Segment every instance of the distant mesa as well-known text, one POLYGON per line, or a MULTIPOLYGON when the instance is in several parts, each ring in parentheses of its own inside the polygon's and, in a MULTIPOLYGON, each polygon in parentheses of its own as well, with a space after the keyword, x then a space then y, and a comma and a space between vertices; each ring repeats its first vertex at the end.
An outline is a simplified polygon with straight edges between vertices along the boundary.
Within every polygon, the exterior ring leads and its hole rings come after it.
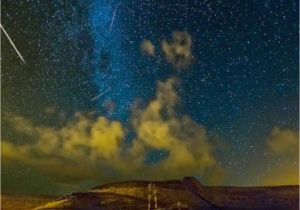
POLYGON ((136 210, 140 209, 151 210, 163 210, 191 209, 198 210, 203 209, 207 210, 220 209, 247 209, 252 210, 257 209, 280 210, 285 209, 294 210, 298 209, 299 195, 299 186, 260 187, 215 187, 204 186, 193 177, 186 177, 181 180, 163 181, 130 181, 107 184, 92 188, 89 192, 76 193, 64 197, 40 207, 35 210, 65 209, 88 210, 114 210, 127 209, 136 210))

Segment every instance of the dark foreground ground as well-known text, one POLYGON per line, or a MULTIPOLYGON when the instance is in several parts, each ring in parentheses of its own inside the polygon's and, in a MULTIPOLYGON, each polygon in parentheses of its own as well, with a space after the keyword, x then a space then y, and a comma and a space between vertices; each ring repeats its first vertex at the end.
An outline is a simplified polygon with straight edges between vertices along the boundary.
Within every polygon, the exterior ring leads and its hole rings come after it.
MULTIPOLYGON (((154 199, 156 193, 157 201, 157 209, 184 209, 207 210, 216 209, 233 210, 237 209, 244 210, 248 209, 271 210, 298 210, 299 196, 299 186, 262 187, 249 187, 245 188, 239 187, 210 187, 202 186, 195 178, 184 178, 183 180, 173 181, 132 181, 108 184, 96 187, 87 192, 73 194, 53 200, 54 198, 49 199, 47 205, 45 199, 40 201, 41 206, 34 209, 43 210, 58 209, 87 210, 115 210, 126 209, 130 210, 144 209, 148 209, 148 203, 149 189, 151 184, 151 210, 154 209, 155 204, 154 199)), ((13 209, 11 208, 2 208, 5 209, 13 209)))
POLYGON ((18 195, 15 194, 1 193, 1 210, 27 210, 32 209, 50 202, 53 201, 54 201, 58 198, 54 197, 46 196, 26 195, 22 195, 18 194, 18 195))

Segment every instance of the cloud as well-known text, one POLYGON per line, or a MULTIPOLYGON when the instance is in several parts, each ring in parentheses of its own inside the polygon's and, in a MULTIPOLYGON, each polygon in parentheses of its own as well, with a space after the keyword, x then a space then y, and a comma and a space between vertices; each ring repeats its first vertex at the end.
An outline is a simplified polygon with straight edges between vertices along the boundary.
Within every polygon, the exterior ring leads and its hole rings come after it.
POLYGON ((191 36, 187 32, 183 32, 175 31, 172 36, 172 40, 171 41, 163 40, 161 43, 161 47, 165 57, 168 62, 172 64, 175 68, 181 70, 181 69, 185 69, 189 67, 191 63, 193 58, 192 53, 192 40, 191 36))
POLYGON ((32 137, 32 141, 24 144, 16 144, 6 141, 2 141, 2 155, 4 160, 13 160, 23 162, 28 165, 38 169, 44 173, 51 176, 60 181, 73 181, 73 180, 99 177, 103 177, 104 170, 95 170, 98 168, 104 168, 113 166, 113 170, 118 170, 118 162, 122 147, 122 142, 124 138, 124 130, 120 122, 114 121, 110 121, 103 117, 92 120, 88 117, 78 113, 73 120, 63 127, 58 129, 47 127, 36 126, 28 120, 19 116, 13 116, 10 120, 16 131, 32 137))
POLYGON ((289 162, 284 162, 278 166, 272 168, 270 171, 266 172, 266 173, 263 179, 263 185, 267 186, 286 185, 299 185, 299 172, 298 163, 297 161, 293 162, 287 161, 289 162))
POLYGON ((209 180, 212 182, 220 181, 223 172, 218 165, 213 152, 214 150, 213 146, 209 141, 206 131, 206 129, 196 123, 188 115, 177 116, 176 108, 180 103, 180 98, 177 94, 175 88, 179 84, 179 80, 175 78, 171 78, 164 82, 158 82, 157 96, 144 110, 137 112, 133 120, 133 125, 135 129, 137 136, 132 149, 134 154, 144 154, 146 149, 163 150, 169 153, 167 157, 156 164, 156 173, 162 176, 164 174, 172 178, 179 178, 183 176, 190 175, 201 176, 205 180, 214 176, 219 178, 216 180, 209 180))
POLYGON ((45 108, 44 111, 47 116, 53 116, 56 112, 56 110, 55 106, 49 106, 45 108))
POLYGON ((263 185, 299 185, 299 161, 298 157, 299 153, 299 136, 298 132, 287 128, 283 129, 278 127, 274 127, 268 137, 266 141, 267 145, 267 149, 270 155, 269 160, 270 163, 273 163, 273 165, 270 165, 270 169, 266 171, 263 180, 263 185))
POLYGON ((144 40, 142 41, 144 42, 142 42, 140 47, 143 54, 150 56, 155 56, 155 48, 151 41, 150 41, 146 39, 144 40))
POLYGON ((267 144, 270 151, 272 155, 280 155, 285 154, 291 156, 298 155, 299 149, 299 141, 298 143, 299 137, 298 132, 294 131, 290 129, 281 129, 278 127, 274 127, 271 132, 267 140, 267 144))
POLYGON ((95 119, 88 115, 77 113, 74 118, 61 128, 56 128, 35 125, 31 121, 20 116, 13 116, 8 119, 17 132, 31 137, 31 141, 21 144, 6 140, 2 141, 2 156, 5 163, 10 164, 21 162, 62 183, 78 182, 88 180, 115 181, 119 179, 134 179, 153 178, 162 179, 179 178, 192 175, 201 177, 204 182, 211 184, 222 181, 223 171, 218 164, 214 154, 214 147, 207 135, 206 129, 199 125, 187 115, 177 116, 177 109, 180 105, 181 100, 176 91, 176 87, 180 83, 178 79, 172 78, 163 82, 159 82, 156 97, 143 109, 134 106, 132 113, 132 123, 133 131, 136 135, 130 146, 125 142, 127 129, 118 121, 108 119, 102 116, 95 119), (166 156, 157 161, 155 165, 145 162, 146 155, 154 151, 165 151, 166 156))

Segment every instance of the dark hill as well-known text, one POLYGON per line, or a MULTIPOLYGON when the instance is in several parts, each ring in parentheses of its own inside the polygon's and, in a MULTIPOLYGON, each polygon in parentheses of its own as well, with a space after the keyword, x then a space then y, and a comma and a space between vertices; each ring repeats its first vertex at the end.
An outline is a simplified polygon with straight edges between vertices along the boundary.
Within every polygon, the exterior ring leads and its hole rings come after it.
POLYGON ((263 187, 213 187, 203 186, 194 177, 187 177, 182 180, 174 181, 129 181, 102 185, 91 189, 90 191, 82 193, 75 193, 71 195, 63 197, 53 202, 47 204, 37 209, 43 210, 48 209, 72 209, 81 210, 85 209, 98 210, 110 210, 129 209, 133 210, 138 209, 148 209, 149 192, 151 192, 151 210, 155 208, 155 196, 157 200, 157 209, 193 209, 198 210, 203 209, 207 210, 216 209, 256 209, 289 210, 298 209, 299 195, 299 186, 263 187))

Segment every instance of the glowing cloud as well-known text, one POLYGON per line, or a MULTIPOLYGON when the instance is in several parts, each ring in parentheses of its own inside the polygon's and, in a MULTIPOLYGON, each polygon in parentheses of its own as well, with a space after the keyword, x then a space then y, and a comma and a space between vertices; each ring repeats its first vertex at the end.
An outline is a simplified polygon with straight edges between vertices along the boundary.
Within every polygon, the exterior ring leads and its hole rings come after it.
POLYGON ((172 36, 172 40, 170 41, 163 40, 161 43, 161 47, 167 61, 172 64, 175 68, 180 70, 188 68, 191 63, 193 58, 192 53, 192 40, 191 35, 190 35, 186 32, 181 32, 175 31, 172 36))
POLYGON ((141 47, 141 52, 146 55, 151 56, 155 56, 155 48, 151 41, 145 39, 141 44, 140 49, 141 47))
POLYGON ((36 169, 62 183, 90 180, 100 180, 105 181, 122 179, 151 178, 179 178, 189 175, 201 176, 203 181, 210 183, 220 182, 223 172, 214 155, 214 147, 209 141, 205 128, 199 125, 186 115, 176 116, 176 107, 180 105, 180 98, 176 92, 176 87, 179 83, 178 79, 172 78, 158 84, 156 99, 151 100, 145 109, 133 108, 132 123, 136 137, 132 141, 132 145, 128 147, 125 143, 126 130, 120 122, 111 120, 101 116, 95 119, 81 113, 77 113, 72 121, 60 128, 47 127, 34 125, 31 121, 19 116, 10 117, 10 121, 17 132, 31 137, 31 141, 23 144, 17 144, 10 141, 2 141, 2 156, 5 163, 22 162, 36 169), (168 154, 154 165, 145 162, 146 155, 153 150, 163 150, 168 154))
POLYGON ((149 103, 145 110, 137 111, 133 120, 133 123, 137 136, 132 149, 134 154, 144 154, 147 149, 163 150, 167 151, 168 155, 167 157, 156 164, 155 169, 156 173, 160 176, 167 176, 170 178, 177 178, 188 174, 202 176, 205 180, 218 174, 218 180, 210 180, 213 182, 220 181, 222 170, 218 165, 213 153, 213 146, 209 141, 205 129, 192 120, 189 116, 185 115, 181 117, 176 116, 176 106, 178 106, 180 102, 180 98, 176 93, 175 87, 180 83, 175 77, 163 82, 158 83, 157 95, 155 99, 149 103), (206 174, 209 170, 211 173, 206 174))
POLYGON ((32 137, 32 141, 21 145, 11 143, 7 141, 3 141, 2 146, 2 153, 3 159, 19 161, 29 165, 62 182, 80 179, 103 177, 103 168, 108 167, 116 166, 119 156, 124 135, 124 131, 121 124, 116 121, 108 121, 105 117, 100 117, 95 120, 92 120, 81 114, 76 114, 75 119, 60 129, 56 129, 49 127, 41 127, 33 125, 31 122, 19 116, 12 117, 11 122, 17 131, 32 137))
POLYGON ((290 129, 282 129, 278 127, 274 127, 267 139, 267 148, 269 152, 270 156, 270 162, 277 163, 271 166, 270 170, 266 171, 263 181, 263 185, 290 185, 299 184, 299 161, 298 157, 299 151, 299 136, 298 132, 290 129))
POLYGON ((272 155, 278 155, 285 154, 290 156, 295 155, 297 156, 299 151, 299 141, 298 143, 299 136, 297 132, 290 129, 281 129, 278 127, 274 127, 270 135, 267 140, 268 148, 269 148, 272 155))

